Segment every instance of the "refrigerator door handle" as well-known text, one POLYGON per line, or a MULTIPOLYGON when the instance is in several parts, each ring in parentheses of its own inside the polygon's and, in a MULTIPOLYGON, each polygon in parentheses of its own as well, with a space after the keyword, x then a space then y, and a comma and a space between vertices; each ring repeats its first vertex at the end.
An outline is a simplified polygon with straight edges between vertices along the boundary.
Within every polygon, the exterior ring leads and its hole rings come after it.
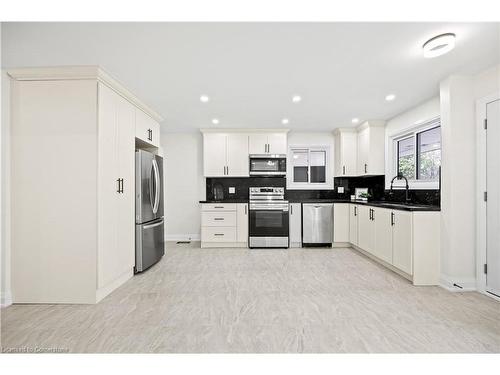
POLYGON ((158 222, 152 224, 146 225, 143 226, 143 230, 144 230, 156 227, 164 224, 164 220, 162 220, 158 222))
POLYGON ((153 202, 153 185, 156 181, 155 177, 153 183, 153 175, 155 174, 154 165, 154 161, 151 165, 151 167, 149 179, 149 197, 151 208, 154 214, 154 210, 155 202, 153 202))
POLYGON ((155 202, 153 208, 153 213, 156 214, 158 210, 160 201, 160 182, 161 184, 159 177, 159 168, 155 158, 154 160, 153 158, 153 166, 155 178, 155 202))

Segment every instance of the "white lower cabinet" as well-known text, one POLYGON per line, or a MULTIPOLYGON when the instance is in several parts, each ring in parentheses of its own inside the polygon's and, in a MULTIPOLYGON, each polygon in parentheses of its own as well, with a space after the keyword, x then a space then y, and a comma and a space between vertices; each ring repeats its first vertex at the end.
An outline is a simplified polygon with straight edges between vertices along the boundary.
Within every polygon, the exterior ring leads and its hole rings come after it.
POLYGON ((412 251, 413 233, 412 212, 398 211, 394 210, 393 215, 393 265, 408 274, 412 274, 412 251))
POLYGON ((349 204, 349 242, 354 245, 358 246, 358 214, 359 210, 358 205, 353 204, 349 204))
POLYGON ((350 222, 349 217, 350 213, 349 211, 350 205, 345 203, 334 203, 334 218, 333 223, 334 243, 348 243, 350 239, 350 222))
POLYGON ((289 243, 290 247, 302 247, 302 208, 301 203, 290 203, 289 212, 289 243))
POLYGON ((248 204, 244 203, 230 204, 202 204, 201 211, 201 247, 246 247, 248 242, 248 204))
POLYGON ((411 280, 414 285, 438 285, 439 279, 440 230, 439 228, 440 212, 414 212, 399 210, 394 210, 371 206, 350 204, 349 224, 350 228, 350 243, 365 252, 382 261, 391 268, 401 273, 411 280))
POLYGON ((390 264, 392 263, 393 242, 392 237, 393 229, 392 231, 391 219, 392 211, 384 208, 372 208, 372 221, 374 228, 374 232, 373 232, 375 241, 372 250, 372 254, 384 261, 390 264))
POLYGON ((356 207, 358 207, 358 246, 362 249, 368 252, 372 253, 372 249, 374 245, 373 240, 373 234, 374 230, 371 219, 371 207, 360 205, 356 207))

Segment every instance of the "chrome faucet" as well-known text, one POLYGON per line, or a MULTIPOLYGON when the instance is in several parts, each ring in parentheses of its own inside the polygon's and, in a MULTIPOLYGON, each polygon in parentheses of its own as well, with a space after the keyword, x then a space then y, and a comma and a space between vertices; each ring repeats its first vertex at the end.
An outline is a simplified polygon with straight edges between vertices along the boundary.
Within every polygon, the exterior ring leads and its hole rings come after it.
POLYGON ((409 203, 410 202, 409 195, 409 184, 407 178, 400 173, 399 173, 394 177, 392 178, 390 188, 390 193, 389 193, 392 197, 393 193, 393 184, 394 180, 398 179, 399 180, 404 179, 406 183, 405 190, 405 199, 406 203, 409 203))

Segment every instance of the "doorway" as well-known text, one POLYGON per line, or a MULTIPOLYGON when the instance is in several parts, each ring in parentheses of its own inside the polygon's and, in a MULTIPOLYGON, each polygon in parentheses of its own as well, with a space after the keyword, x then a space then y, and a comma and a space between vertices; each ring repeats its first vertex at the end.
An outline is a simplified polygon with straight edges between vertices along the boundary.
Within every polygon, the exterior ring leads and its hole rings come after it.
POLYGON ((486 103, 486 120, 485 124, 486 142, 486 193, 485 197, 486 209, 486 256, 484 268, 485 280, 485 292, 500 298, 500 99, 486 103))

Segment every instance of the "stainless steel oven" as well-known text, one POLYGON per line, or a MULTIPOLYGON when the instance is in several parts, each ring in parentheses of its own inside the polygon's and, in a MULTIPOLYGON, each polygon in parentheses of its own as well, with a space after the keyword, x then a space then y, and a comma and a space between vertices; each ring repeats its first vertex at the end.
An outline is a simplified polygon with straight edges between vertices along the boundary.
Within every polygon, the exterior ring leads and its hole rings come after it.
POLYGON ((286 176, 286 155, 251 154, 249 158, 250 162, 249 168, 249 172, 251 176, 286 176))
POLYGON ((288 201, 284 201, 284 188, 268 187, 250 187, 249 220, 249 248, 289 248, 289 208, 288 201))

